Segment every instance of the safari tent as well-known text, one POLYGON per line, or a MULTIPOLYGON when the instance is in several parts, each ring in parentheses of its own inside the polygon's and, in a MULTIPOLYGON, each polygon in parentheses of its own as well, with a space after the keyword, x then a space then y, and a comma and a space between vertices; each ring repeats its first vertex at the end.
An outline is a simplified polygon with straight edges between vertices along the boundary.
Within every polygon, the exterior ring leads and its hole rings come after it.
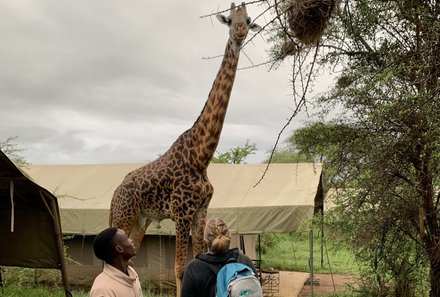
MULTIPOLYGON (((258 234, 272 232, 288 232, 295 231, 303 219, 312 217, 316 207, 322 199, 320 188, 321 164, 272 164, 267 168, 267 164, 211 164, 208 169, 208 175, 214 187, 214 194, 208 210, 208 218, 221 217, 227 222, 234 236, 232 245, 239 247, 252 258, 256 258, 255 246, 258 234)), ((71 284, 89 285, 101 269, 101 262, 93 256, 91 244, 95 235, 108 226, 109 208, 113 193, 127 173, 144 164, 95 164, 93 165, 30 165, 26 172, 36 181, 52 191, 59 199, 62 229, 65 235, 72 235, 65 241, 69 258, 75 261, 67 266, 71 284)), ((136 260, 136 268, 142 279, 147 279, 157 286, 173 286, 174 278, 174 223, 169 220, 163 220, 160 229, 150 226, 146 233, 141 249, 136 260)))
POLYGON ((66 296, 71 296, 67 279, 59 211, 57 199, 54 195, 28 177, 0 150, 0 235, 2 242, 0 246, 0 266, 14 266, 32 268, 48 268, 60 270, 62 278, 66 296))

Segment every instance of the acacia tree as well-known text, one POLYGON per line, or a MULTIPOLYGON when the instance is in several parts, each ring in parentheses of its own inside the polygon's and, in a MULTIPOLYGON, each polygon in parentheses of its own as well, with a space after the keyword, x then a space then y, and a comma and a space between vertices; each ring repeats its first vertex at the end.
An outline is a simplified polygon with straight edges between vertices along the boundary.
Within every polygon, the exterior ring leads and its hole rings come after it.
MULTIPOLYGON (((290 148, 287 148, 283 149, 277 149, 273 154, 271 153, 270 159, 270 163, 304 163, 313 162, 314 160, 307 157, 303 155, 296 151, 296 149, 290 148)), ((269 158, 268 158, 262 162, 264 163, 269 163, 269 158)))
POLYGON ((285 146, 282 148, 277 147, 274 151, 268 151, 268 157, 262 163, 300 163, 317 162, 321 162, 320 158, 310 154, 307 156, 299 152, 294 141, 292 139, 293 135, 285 141, 285 146))
POLYGON ((23 149, 19 148, 17 144, 13 141, 15 141, 17 137, 8 137, 4 140, 0 140, 0 150, 6 154, 9 158, 19 166, 26 166, 27 162, 25 161, 24 157, 20 156, 23 151, 23 149))
POLYGON ((211 162, 215 163, 219 163, 240 164, 245 163, 245 159, 251 154, 255 154, 257 150, 256 145, 257 144, 249 144, 249 140, 247 140, 244 146, 244 147, 237 146, 237 147, 231 149, 226 152, 222 153, 217 153, 217 155, 212 158, 211 162))
POLYGON ((294 94, 300 104, 305 102, 305 92, 298 91, 298 86, 307 86, 324 66, 336 70, 337 83, 328 94, 317 100, 326 111, 337 111, 338 115, 332 121, 312 124, 298 133, 295 140, 302 153, 319 153, 326 156, 325 162, 332 170, 331 185, 343 189, 338 195, 339 209, 344 214, 336 217, 350 234, 352 241, 365 258, 370 261, 371 269, 382 276, 372 280, 378 286, 374 296, 413 296, 419 287, 411 277, 416 270, 421 270, 425 260, 429 269, 430 296, 440 296, 440 126, 440 90, 439 85, 440 63, 440 1, 408 0, 344 0, 336 10, 327 29, 316 47, 303 48, 300 42, 290 35, 288 26, 283 16, 288 1, 270 2, 276 13, 275 23, 273 57, 292 61, 294 94), (390 275, 393 282, 386 282, 390 275))

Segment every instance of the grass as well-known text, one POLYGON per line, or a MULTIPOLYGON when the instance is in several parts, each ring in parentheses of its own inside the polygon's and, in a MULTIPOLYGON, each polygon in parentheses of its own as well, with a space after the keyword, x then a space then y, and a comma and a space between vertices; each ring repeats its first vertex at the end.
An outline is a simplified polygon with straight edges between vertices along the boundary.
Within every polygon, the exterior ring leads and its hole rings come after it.
MULTIPOLYGON (((17 297, 27 296, 28 297, 49 297, 47 296, 56 297, 66 297, 63 289, 59 287, 47 286, 36 286, 13 284, 8 284, 3 287, 5 288, 0 289, 0 296, 17 297)), ((80 291, 72 291, 72 295, 76 297, 87 297, 89 292, 80 291)))
MULTIPOLYGON (((272 234, 262 235, 262 246, 265 246, 262 250, 262 268, 272 267, 279 270, 310 272, 309 263, 311 258, 310 251, 310 236, 309 232, 300 232, 302 231, 291 234, 272 234)), ((358 270, 355 264, 353 254, 345 247, 343 247, 328 239, 321 240, 319 234, 315 232, 313 238, 313 267, 315 273, 329 273, 352 274, 357 274, 358 270)))
MULTIPOLYGON (((31 297, 65 297, 65 294, 63 288, 56 286, 32 286, 28 284, 24 285, 14 284, 9 284, 0 289, 0 296, 15 297, 24 297, 22 296, 31 297)), ((78 290, 72 290, 71 292, 74 297, 88 297, 88 291, 78 290)), ((164 295, 156 294, 148 290, 144 290, 143 295, 145 297, 169 297, 172 295, 164 295)))
MULTIPOLYGON (((65 297, 64 289, 61 285, 60 271, 52 269, 37 269, 14 267, 3 267, 3 287, 0 287, 0 297, 20 297, 24 296, 29 297, 65 297), (44 275, 44 283, 38 280, 40 275, 44 275)), ((148 281, 142 282, 143 296, 146 297, 169 297, 175 295, 169 295, 164 293, 160 294, 150 285, 148 281)), ((85 289, 79 289, 76 287, 71 288, 71 292, 74 297, 88 297, 89 291, 85 289)))

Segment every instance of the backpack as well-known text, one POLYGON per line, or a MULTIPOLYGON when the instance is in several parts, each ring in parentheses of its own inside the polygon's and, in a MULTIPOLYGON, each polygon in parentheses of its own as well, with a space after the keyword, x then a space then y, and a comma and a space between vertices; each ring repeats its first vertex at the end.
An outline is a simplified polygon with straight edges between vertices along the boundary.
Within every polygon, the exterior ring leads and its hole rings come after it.
POLYGON ((233 262, 231 261, 237 261, 234 259, 230 259, 227 264, 222 267, 218 272, 211 268, 211 270, 215 272, 217 276, 216 289, 216 297, 263 297, 263 294, 260 282, 251 268, 245 264, 233 262))

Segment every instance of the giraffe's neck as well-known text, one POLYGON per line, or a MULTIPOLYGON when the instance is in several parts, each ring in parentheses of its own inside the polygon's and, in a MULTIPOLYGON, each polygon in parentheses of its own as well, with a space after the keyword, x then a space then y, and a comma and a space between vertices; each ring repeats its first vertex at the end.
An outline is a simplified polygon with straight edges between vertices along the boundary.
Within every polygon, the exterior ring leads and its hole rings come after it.
POLYGON ((191 129, 195 156, 195 161, 201 165, 207 167, 218 145, 231 93, 237 69, 238 61, 240 52, 234 44, 232 40, 229 40, 226 47, 224 56, 221 65, 210 92, 204 107, 201 113, 191 129))

